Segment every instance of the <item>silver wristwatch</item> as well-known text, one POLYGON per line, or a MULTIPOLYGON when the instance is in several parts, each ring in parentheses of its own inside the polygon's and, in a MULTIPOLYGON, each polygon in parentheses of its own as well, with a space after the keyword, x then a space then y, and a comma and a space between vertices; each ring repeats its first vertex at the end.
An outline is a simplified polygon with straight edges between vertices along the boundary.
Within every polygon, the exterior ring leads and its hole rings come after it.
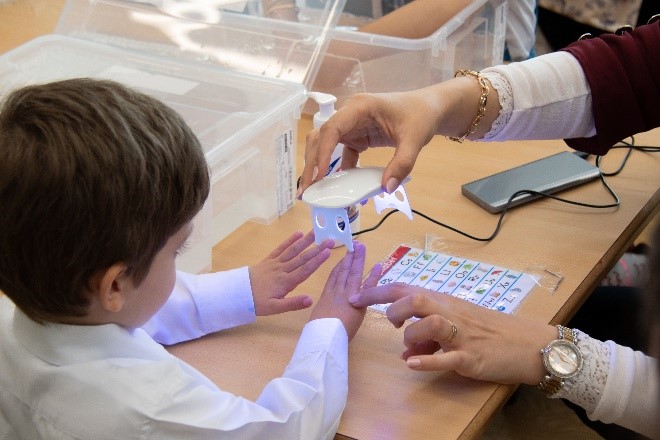
POLYGON ((565 379, 575 376, 580 371, 583 361, 583 357, 577 345, 577 338, 574 330, 558 325, 558 339, 554 340, 541 350, 541 354, 543 358, 543 363, 548 373, 538 386, 550 397, 562 388, 565 379))

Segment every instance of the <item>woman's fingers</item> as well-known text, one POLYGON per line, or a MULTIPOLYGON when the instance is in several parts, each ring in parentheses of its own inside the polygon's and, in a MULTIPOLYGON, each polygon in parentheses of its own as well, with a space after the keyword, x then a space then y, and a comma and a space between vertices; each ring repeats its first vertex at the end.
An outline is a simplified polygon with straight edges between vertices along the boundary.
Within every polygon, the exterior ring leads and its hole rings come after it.
POLYGON ((431 314, 407 326, 404 332, 404 345, 409 348, 415 347, 418 344, 432 341, 446 348, 459 341, 458 326, 447 318, 438 314, 431 314))

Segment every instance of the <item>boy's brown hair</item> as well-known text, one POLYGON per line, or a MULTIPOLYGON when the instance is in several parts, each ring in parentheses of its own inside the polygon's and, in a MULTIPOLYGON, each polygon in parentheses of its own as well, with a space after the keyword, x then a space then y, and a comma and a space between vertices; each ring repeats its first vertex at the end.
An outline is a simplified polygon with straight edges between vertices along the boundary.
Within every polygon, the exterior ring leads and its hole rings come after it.
POLYGON ((87 295, 90 278, 97 272, 119 262, 125 263, 135 284, 139 284, 145 277, 155 255, 172 235, 193 218, 203 205, 209 191, 208 169, 199 141, 185 122, 174 110, 155 99, 111 81, 82 78, 25 87, 9 94, 0 110, 0 289, 27 315, 38 321, 85 315, 89 304, 87 295))

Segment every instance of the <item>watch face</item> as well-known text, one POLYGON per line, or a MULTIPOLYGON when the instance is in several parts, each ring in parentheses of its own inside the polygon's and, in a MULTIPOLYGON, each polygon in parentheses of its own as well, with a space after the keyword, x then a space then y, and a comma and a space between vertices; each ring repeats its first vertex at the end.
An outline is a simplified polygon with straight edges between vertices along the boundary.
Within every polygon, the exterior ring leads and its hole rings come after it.
POLYGON ((582 357, 576 345, 566 340, 555 340, 548 345, 544 352, 544 363, 549 372, 554 375, 561 378, 566 378, 574 376, 578 372, 582 365, 582 357))

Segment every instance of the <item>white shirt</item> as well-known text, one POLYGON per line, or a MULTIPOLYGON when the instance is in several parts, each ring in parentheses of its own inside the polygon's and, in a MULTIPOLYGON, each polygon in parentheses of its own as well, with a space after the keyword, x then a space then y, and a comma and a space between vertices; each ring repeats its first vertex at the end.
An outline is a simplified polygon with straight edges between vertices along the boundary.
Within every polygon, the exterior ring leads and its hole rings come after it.
POLYGON ((181 274, 169 301, 144 328, 130 330, 114 324, 83 326, 48 323, 41 325, 28 318, 6 297, 0 299, 0 439, 159 439, 332 439, 347 397, 347 334, 339 319, 323 319, 312 321, 305 326, 291 360, 283 375, 267 384, 256 402, 222 391, 195 369, 167 352, 149 333, 164 341, 179 341, 255 320, 247 267, 236 271, 198 276, 181 274))

